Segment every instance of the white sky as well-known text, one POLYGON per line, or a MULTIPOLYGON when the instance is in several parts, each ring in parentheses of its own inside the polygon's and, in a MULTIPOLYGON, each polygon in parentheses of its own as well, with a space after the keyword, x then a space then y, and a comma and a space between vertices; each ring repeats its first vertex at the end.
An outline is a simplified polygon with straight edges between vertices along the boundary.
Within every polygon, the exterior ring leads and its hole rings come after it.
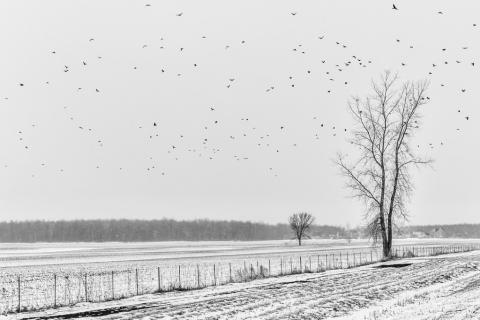
POLYGON ((303 210, 313 213, 320 224, 359 225, 362 217, 362 204, 350 198, 332 161, 338 151, 349 152, 344 129, 352 126, 346 104, 350 95, 368 95, 371 80, 377 78, 384 69, 398 71, 403 80, 431 79, 430 102, 424 109, 424 124, 417 141, 421 153, 436 158, 434 168, 414 173, 416 190, 410 206, 411 224, 478 222, 479 140, 480 26, 479 1, 396 1, 397 12, 389 1, 283 1, 279 0, 121 1, 28 1, 4 0, 0 4, 0 220, 99 218, 202 218, 284 222, 291 212, 303 210), (362 67, 352 58, 353 54, 369 67, 362 67))

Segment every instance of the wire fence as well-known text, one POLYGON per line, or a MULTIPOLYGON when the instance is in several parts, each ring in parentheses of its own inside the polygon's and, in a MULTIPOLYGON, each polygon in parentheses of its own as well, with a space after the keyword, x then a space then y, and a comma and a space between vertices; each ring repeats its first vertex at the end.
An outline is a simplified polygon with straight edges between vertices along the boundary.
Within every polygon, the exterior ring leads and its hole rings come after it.
MULTIPOLYGON (((233 258, 229 261, 210 263, 163 264, 156 267, 143 267, 125 270, 90 272, 61 272, 50 274, 34 274, 4 275, 0 281, 0 314, 29 311, 73 305, 82 302, 99 302, 119 299, 149 293, 156 293, 177 290, 190 290, 230 283, 251 281, 255 279, 303 273, 323 272, 327 270, 351 268, 382 261, 381 249, 377 248, 359 248, 357 249, 320 251, 316 253, 302 253, 286 256, 275 256, 243 259, 233 258)), ((479 249, 480 245, 470 245, 426 246, 396 246, 392 249, 394 257, 417 257, 470 251, 479 249)))

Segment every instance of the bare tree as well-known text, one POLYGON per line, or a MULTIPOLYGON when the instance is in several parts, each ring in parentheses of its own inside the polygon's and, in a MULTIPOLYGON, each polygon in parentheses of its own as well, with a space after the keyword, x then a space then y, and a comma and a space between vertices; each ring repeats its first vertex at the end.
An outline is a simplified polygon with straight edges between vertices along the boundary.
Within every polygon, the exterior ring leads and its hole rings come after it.
POLYGON ((348 105, 356 125, 352 132, 351 144, 357 147, 359 151, 358 158, 352 163, 347 163, 345 155, 339 154, 336 163, 347 180, 346 187, 350 189, 353 197, 364 201, 366 208, 366 216, 369 234, 375 242, 382 239, 383 253, 384 257, 391 257, 393 229, 398 221, 407 219, 406 204, 413 189, 411 178, 409 171, 410 167, 430 164, 431 160, 420 157, 415 154, 410 145, 414 132, 419 128, 420 122, 419 109, 430 99, 425 95, 428 87, 428 81, 398 83, 398 76, 386 71, 381 78, 380 83, 372 83, 374 94, 362 100, 355 96, 348 105))
POLYGON ((295 213, 289 217, 289 223, 290 227, 294 233, 295 238, 298 240, 299 247, 302 243, 302 239, 306 238, 310 238, 309 232, 310 228, 314 221, 314 217, 309 213, 302 212, 304 213, 295 213))

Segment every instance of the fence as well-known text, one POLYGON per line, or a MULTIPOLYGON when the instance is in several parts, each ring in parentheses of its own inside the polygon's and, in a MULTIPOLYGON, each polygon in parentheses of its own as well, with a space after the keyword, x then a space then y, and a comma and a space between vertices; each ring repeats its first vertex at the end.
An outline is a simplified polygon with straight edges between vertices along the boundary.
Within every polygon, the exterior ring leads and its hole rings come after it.
MULTIPOLYGON (((190 290, 236 282, 243 282, 262 278, 302 273, 321 272, 333 269, 351 268, 377 262, 382 259, 381 251, 377 248, 360 248, 353 250, 339 250, 321 251, 317 253, 299 254, 288 256, 275 256, 261 258, 233 259, 229 262, 169 264, 153 267, 146 267, 116 271, 83 272, 44 274, 5 275, 0 281, 0 314, 43 309, 76 304, 80 302, 98 302, 119 299, 136 295, 177 290, 190 290)), ((450 246, 394 246, 392 255, 399 257, 426 256, 469 251, 479 249, 479 245, 464 245, 450 246)))

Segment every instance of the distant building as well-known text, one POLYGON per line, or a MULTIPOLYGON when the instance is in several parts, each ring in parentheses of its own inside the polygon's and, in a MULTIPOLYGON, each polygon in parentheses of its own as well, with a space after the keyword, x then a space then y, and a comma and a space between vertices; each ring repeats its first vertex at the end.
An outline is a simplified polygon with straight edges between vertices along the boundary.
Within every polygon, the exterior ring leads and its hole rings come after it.
POLYGON ((436 227, 430 232, 430 236, 436 238, 442 238, 446 237, 446 233, 444 229, 441 227, 436 227))
POLYGON ((420 231, 413 231, 412 234, 412 238, 427 238, 429 236, 426 232, 420 231))

